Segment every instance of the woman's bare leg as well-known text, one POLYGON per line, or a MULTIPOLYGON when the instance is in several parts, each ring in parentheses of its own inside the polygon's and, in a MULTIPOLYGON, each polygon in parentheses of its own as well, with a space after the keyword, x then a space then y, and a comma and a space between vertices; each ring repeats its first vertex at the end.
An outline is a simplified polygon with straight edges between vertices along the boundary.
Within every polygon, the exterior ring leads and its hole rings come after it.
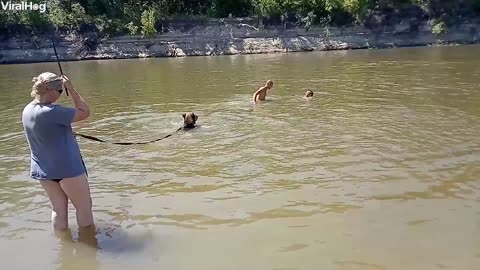
POLYGON ((62 189, 59 183, 51 180, 39 180, 42 186, 46 192, 50 200, 52 208, 52 212, 51 217, 53 226, 55 230, 64 230, 68 228, 68 197, 62 189))
POLYGON ((75 177, 69 178, 65 178, 60 182, 60 186, 68 197, 72 202, 76 209, 77 222, 79 227, 83 227, 94 226, 94 223, 92 211, 92 203, 88 181, 88 180, 85 174, 75 177))

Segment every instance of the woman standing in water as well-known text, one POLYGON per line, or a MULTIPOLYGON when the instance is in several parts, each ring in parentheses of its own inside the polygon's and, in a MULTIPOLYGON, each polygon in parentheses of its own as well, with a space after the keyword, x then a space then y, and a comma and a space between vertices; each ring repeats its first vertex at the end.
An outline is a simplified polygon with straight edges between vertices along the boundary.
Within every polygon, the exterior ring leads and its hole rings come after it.
POLYGON ((90 110, 88 105, 80 95, 66 76, 59 76, 50 72, 45 72, 34 78, 31 96, 35 99, 25 106, 22 115, 22 121, 25 134, 30 150, 31 157, 30 168, 30 177, 39 181, 49 198, 52 208, 52 221, 54 229, 60 231, 68 229, 68 200, 70 199, 76 209, 76 216, 79 229, 94 229, 95 225, 93 220, 91 195, 85 167, 81 157, 80 150, 73 133, 71 123, 83 120, 90 116, 90 110), (65 88, 69 93, 76 108, 66 107, 55 103, 65 88))

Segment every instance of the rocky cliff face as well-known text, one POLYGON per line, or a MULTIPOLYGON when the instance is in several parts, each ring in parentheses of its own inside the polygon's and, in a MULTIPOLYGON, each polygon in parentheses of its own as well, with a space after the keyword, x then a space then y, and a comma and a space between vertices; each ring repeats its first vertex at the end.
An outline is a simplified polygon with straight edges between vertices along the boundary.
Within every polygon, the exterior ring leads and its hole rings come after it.
MULTIPOLYGON (((313 27, 307 30, 303 28, 293 28, 285 29, 281 27, 265 28, 248 21, 234 20, 218 20, 194 24, 186 22, 177 22, 164 25, 164 32, 150 38, 143 38, 139 36, 126 36, 110 38, 100 38, 97 34, 92 32, 81 35, 69 35, 56 38, 57 53, 62 61, 100 59, 200 56, 265 53, 376 48, 435 45, 435 44, 471 44, 480 42, 480 23, 464 23, 448 29, 446 33, 438 35, 432 34, 431 26, 426 22, 403 21, 392 26, 377 27, 368 29, 361 27, 338 28, 326 27, 313 27)), ((50 37, 45 36, 33 38, 13 38, 0 42, 0 63, 25 63, 55 61, 55 56, 50 37)))

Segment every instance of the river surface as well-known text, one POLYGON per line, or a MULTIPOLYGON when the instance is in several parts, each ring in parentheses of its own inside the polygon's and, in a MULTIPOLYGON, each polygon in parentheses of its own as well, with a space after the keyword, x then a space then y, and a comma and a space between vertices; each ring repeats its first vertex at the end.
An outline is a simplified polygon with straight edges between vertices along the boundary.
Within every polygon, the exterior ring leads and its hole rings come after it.
MULTIPOLYGON (((480 268, 480 46, 453 46, 443 47, 229 56, 70 62, 62 66, 92 109, 92 117, 73 126, 77 132, 115 142, 141 142, 163 137, 182 125, 182 113, 192 111, 199 115, 196 129, 179 132, 164 140, 144 145, 114 145, 77 138, 89 173, 97 231, 97 248, 79 241, 74 208, 70 205, 71 241, 53 235, 50 220, 50 204, 40 185, 29 177, 29 149, 22 131, 21 110, 30 101, 31 79, 43 71, 58 71, 56 63, 0 66, 0 247, 2 269, 82 269, 97 270, 156 269, 237 270, 252 269, 293 270, 339 269, 356 270, 419 270, 442 269, 475 270, 480 268), (275 81, 265 103, 252 104, 251 95, 268 79, 275 81), (307 88, 316 92, 312 100, 302 99, 307 88)), ((59 102, 71 106, 70 97, 62 96, 59 102)))

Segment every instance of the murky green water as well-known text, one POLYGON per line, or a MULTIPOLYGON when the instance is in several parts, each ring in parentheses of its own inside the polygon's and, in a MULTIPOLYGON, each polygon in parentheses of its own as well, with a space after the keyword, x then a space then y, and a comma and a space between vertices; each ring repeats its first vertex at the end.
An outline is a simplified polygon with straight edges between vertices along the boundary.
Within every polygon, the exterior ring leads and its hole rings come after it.
MULTIPOLYGON (((77 234, 73 208, 69 216, 75 242, 61 240, 52 234, 48 199, 38 183, 28 178, 29 152, 21 127, 21 110, 30 100, 31 78, 44 70, 57 71, 56 63, 0 66, 0 249, 2 269, 209 269, 392 269, 405 270, 451 269, 474 270, 480 262, 480 46, 455 47, 400 49, 169 59, 94 61, 65 63, 63 67, 93 109, 93 117, 75 127, 78 132, 115 141, 144 141, 164 136, 181 126, 183 112, 193 111, 198 114, 200 127, 153 144, 136 146, 118 146, 78 139, 89 171, 96 220, 99 228, 97 250, 76 242, 77 234), (276 84, 264 104, 250 103, 252 93, 269 78, 276 84), (301 97, 307 88, 315 91, 315 98, 308 102, 301 97)), ((69 103, 69 96, 60 101, 69 103)))

